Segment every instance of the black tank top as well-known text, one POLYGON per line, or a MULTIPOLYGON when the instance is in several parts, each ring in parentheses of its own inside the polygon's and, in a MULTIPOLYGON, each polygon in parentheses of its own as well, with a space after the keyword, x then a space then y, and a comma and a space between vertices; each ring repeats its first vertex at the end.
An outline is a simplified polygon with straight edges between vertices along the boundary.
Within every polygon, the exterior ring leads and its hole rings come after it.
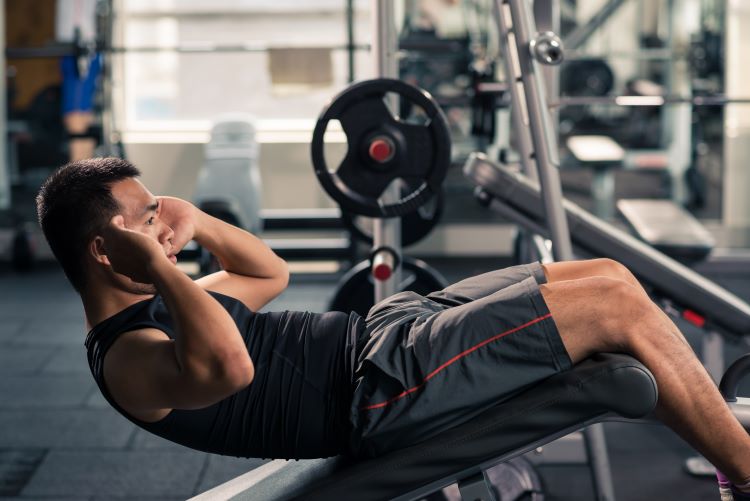
POLYGON ((119 336, 129 331, 147 327, 159 329, 174 339, 174 324, 163 300, 159 295, 132 305, 97 325, 88 334, 85 344, 92 373, 103 395, 118 412, 137 425, 163 438, 201 451, 241 457, 286 458, 326 457, 346 452, 350 431, 349 413, 351 404, 354 345, 364 326, 362 318, 355 313, 330 312, 321 314, 306 312, 285 312, 254 313, 236 299, 214 292, 210 293, 233 317, 244 339, 255 368, 254 380, 248 387, 208 407, 197 410, 172 410, 165 418, 153 423, 143 422, 129 415, 115 403, 106 386, 103 376, 103 360, 108 350, 119 336))

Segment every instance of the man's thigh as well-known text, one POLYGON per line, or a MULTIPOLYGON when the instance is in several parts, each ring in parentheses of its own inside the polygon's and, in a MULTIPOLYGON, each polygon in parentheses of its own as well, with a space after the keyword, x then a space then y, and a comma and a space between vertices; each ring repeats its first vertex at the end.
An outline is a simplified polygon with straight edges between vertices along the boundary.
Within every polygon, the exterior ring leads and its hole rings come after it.
POLYGON ((449 307, 457 306, 486 297, 509 286, 519 283, 531 277, 540 285, 546 282, 545 274, 541 264, 537 262, 533 263, 509 267, 470 277, 449 286, 442 290, 431 293, 427 297, 432 300, 449 307))
POLYGON ((399 328, 375 332, 360 358, 363 367, 354 397, 355 441, 366 455, 383 452, 396 446, 426 439, 446 429, 464 422, 472 416, 535 383, 570 367, 570 361, 533 276, 508 286, 482 298, 423 317, 414 322, 407 331, 399 328))

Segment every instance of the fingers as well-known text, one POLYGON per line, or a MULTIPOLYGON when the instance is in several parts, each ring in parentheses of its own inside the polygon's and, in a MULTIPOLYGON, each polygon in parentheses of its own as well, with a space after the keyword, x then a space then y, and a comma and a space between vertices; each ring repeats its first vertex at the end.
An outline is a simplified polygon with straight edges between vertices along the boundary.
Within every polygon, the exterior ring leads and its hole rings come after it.
POLYGON ((113 216, 111 220, 110 219, 110 224, 121 228, 125 228, 124 220, 123 216, 118 214, 118 215, 113 216))
POLYGON ((196 209, 192 204, 186 201, 175 197, 163 196, 156 196, 160 203, 160 212, 159 216, 162 221, 170 227, 173 233, 170 241, 173 247, 172 251, 176 253, 184 247, 188 242, 194 238, 195 230, 195 215, 196 209))

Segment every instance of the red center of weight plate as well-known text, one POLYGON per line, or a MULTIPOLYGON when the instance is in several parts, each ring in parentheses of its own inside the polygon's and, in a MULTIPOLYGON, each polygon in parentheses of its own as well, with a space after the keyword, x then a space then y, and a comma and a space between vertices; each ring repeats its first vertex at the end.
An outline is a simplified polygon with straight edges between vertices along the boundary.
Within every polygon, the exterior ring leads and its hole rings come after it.
POLYGON ((369 149, 369 153, 372 159, 376 161, 381 163, 389 160, 392 155, 393 151, 392 146, 388 140, 382 139, 375 139, 370 145, 369 149))
POLYGON ((374 267, 372 273, 375 278, 381 281, 385 281, 391 277, 392 271, 390 267, 386 265, 382 264, 374 267))

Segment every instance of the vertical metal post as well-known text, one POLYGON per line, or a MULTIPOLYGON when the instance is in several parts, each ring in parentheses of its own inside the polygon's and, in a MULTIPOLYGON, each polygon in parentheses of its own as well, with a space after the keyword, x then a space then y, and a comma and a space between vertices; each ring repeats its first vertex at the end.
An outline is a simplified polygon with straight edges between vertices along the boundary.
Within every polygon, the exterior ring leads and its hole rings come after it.
MULTIPOLYGON (((531 54, 531 42, 537 34, 529 0, 494 0, 494 12, 499 30, 499 41, 508 71, 508 84, 511 88, 512 106, 519 109, 515 116, 520 117, 528 127, 520 127, 521 134, 530 134, 531 151, 524 155, 525 165, 530 165, 532 158, 536 165, 541 188, 546 221, 552 238, 553 254, 556 260, 573 260, 572 244, 563 205, 562 189, 559 174, 558 144, 547 104, 547 99, 539 65, 531 54)), ((583 431, 597 499, 601 501, 614 501, 614 492, 602 425, 593 425, 583 431)))
POLYGON ((354 23, 354 0, 346 0, 346 15, 347 37, 348 74, 348 83, 352 83, 355 79, 356 72, 355 69, 355 46, 354 23))
MULTIPOLYGON (((561 13, 560 0, 535 0, 533 3, 533 11, 535 23, 538 31, 543 32, 547 32, 560 33, 561 21, 561 13)), ((559 79, 560 67, 556 65, 547 65, 542 67, 542 73, 544 78, 547 100, 555 102, 559 100, 559 79)), ((554 129, 558 131, 558 108, 550 109, 550 114, 554 129)))
POLYGON ((713 380, 718 384, 722 377, 725 371, 724 346, 724 339, 720 333, 712 330, 705 333, 702 339, 702 349, 703 363, 713 380))
MULTIPOLYGON (((397 41, 393 0, 372 0, 372 51, 375 77, 390 78, 398 78, 397 41)), ((387 247, 393 249, 401 258, 401 220, 397 218, 375 218, 373 224, 374 248, 387 247)), ((400 291, 398 286, 401 282, 401 267, 397 266, 388 280, 383 281, 375 280, 375 298, 376 303, 400 291)), ((382 198, 386 202, 400 198, 400 189, 397 185, 387 189, 382 198)))
MULTIPOLYGON (((662 107, 660 113, 662 134, 661 141, 662 147, 668 151, 669 173, 671 180, 671 198, 675 203, 684 204, 688 198, 688 186, 686 182, 685 174, 692 161, 693 139, 692 121, 693 116, 692 103, 677 103, 673 105, 662 107)), ((679 50, 690 38, 691 32, 682 18, 688 10, 690 0, 668 0, 660 13, 667 12, 664 15, 667 31, 664 37, 667 41, 667 48, 674 56, 665 62, 664 84, 667 94, 690 94, 692 90, 689 67, 687 58, 677 57, 679 50)), ((646 5, 655 5, 649 1, 646 5)))
POLYGON ((538 180, 537 171, 534 155, 534 151, 529 129, 529 119, 521 86, 521 76, 515 55, 515 39, 512 33, 512 26, 504 24, 510 20, 505 17, 499 17, 499 11, 502 7, 502 2, 498 1, 495 5, 500 39, 500 53, 504 64, 506 79, 511 96, 511 107, 512 121, 516 138, 516 144, 520 154, 520 160, 524 173, 533 180, 538 180))
MULTIPOLYGON (((508 0, 509 11, 505 11, 503 1, 497 0, 496 5, 500 23, 508 33, 508 26, 512 26, 516 49, 517 62, 519 69, 529 127, 543 198, 544 209, 552 240, 554 257, 558 260, 573 260, 572 247, 567 222, 562 204, 562 191, 559 176, 559 154, 557 148, 557 140, 551 123, 543 81, 539 76, 540 70, 529 49, 529 45, 536 32, 530 12, 530 3, 525 0, 508 0)), ((511 85, 517 85, 520 80, 515 80, 511 85)))
POLYGON ((5 47, 6 34, 5 33, 5 0, 0 0, 0 50, 2 61, 0 65, 0 109, 4 115, 2 120, 0 120, 0 157, 3 161, 3 165, 0 168, 0 210, 8 210, 11 205, 11 190, 10 167, 11 163, 8 158, 7 137, 7 125, 6 80, 5 47))
MULTIPOLYGON (((742 228, 750 225, 750 199, 747 188, 750 184, 750 171, 747 167, 747 159, 750 152, 750 105, 735 103, 727 105, 724 109, 722 208, 722 222, 724 226, 742 228)), ((748 78, 750 78, 750 67, 747 63, 747 48, 750 44, 750 32, 747 28, 750 22, 750 10, 746 1, 726 1, 725 5, 723 37, 724 43, 724 92, 728 98, 746 95, 748 78)))
MULTIPOLYGON (((126 157, 118 130, 118 126, 115 122, 116 104, 113 99, 114 65, 115 54, 111 52, 102 55, 103 63, 101 79, 102 107, 102 138, 103 148, 107 155, 126 157)), ((112 47, 114 39, 116 7, 113 0, 99 0, 96 7, 97 11, 97 42, 106 47, 112 47)))

